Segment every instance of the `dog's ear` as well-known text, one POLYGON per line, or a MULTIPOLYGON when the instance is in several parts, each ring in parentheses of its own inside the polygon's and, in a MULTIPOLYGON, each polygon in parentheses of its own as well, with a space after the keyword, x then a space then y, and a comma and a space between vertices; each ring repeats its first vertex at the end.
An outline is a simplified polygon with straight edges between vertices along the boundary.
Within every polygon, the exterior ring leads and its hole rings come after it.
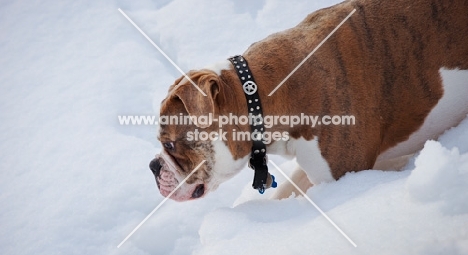
MULTIPOLYGON (((174 93, 183 103, 188 113, 192 118, 202 116, 209 116, 210 112, 214 116, 217 109, 216 98, 219 92, 219 77, 215 72, 202 70, 203 71, 194 71, 189 73, 188 77, 195 83, 196 87, 189 80, 185 79, 181 80, 178 85, 174 89, 174 93)), ((212 124, 207 122, 199 123, 195 120, 194 124, 201 128, 206 128, 212 124)))

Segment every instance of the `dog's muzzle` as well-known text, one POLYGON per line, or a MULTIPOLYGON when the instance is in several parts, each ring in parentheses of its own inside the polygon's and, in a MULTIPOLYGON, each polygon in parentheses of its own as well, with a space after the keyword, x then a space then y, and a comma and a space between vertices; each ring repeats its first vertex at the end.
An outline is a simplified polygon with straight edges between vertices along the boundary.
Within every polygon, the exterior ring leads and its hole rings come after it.
MULTIPOLYGON (((157 185, 160 192, 165 197, 178 185, 179 181, 175 177, 173 173, 167 170, 167 168, 163 168, 164 161, 160 157, 156 157, 149 163, 149 167, 153 174, 154 174, 157 185)), ((199 184, 194 187, 189 196, 193 199, 199 198, 203 196, 205 192, 205 184, 199 184)))

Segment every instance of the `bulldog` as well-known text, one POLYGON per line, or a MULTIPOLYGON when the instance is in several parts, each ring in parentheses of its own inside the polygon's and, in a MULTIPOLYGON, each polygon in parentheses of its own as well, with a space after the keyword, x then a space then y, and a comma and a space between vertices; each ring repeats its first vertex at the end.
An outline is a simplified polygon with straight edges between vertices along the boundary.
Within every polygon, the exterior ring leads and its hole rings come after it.
MULTIPOLYGON (((320 116, 317 125, 278 125, 265 126, 264 133, 281 134, 264 145, 267 153, 296 158, 297 167, 291 178, 304 189, 314 184, 336 180, 348 172, 370 169, 398 168, 396 162, 420 150, 428 139, 435 139, 447 129, 460 123, 468 114, 468 77, 465 72, 468 68, 468 1, 464 0, 394 0, 390 1, 352 0, 314 12, 294 27, 272 35, 251 45, 242 55, 249 67, 250 74, 255 78, 255 89, 261 101, 263 116, 320 116), (355 13, 308 59, 279 87, 278 86, 333 29, 355 9, 355 13), (348 125, 335 125, 325 122, 324 116, 353 116, 355 122, 348 125)), ((251 123, 235 121, 218 125, 223 116, 248 116, 249 104, 243 82, 232 62, 226 60, 210 67, 192 71, 178 79, 169 89, 167 97, 161 103, 160 116, 175 116, 179 123, 161 123, 158 138, 162 144, 162 152, 151 161, 150 166, 161 194, 177 201, 185 201, 203 197, 244 168, 252 154, 253 139, 234 139, 239 132, 251 132, 251 123), (194 134, 205 134, 211 139, 194 139, 194 134), (194 121, 203 116, 212 116, 210 121, 194 121), (180 120, 186 117, 192 121, 181 124, 180 120)), ((293 189, 288 181, 277 190, 276 198, 287 197, 293 189)))

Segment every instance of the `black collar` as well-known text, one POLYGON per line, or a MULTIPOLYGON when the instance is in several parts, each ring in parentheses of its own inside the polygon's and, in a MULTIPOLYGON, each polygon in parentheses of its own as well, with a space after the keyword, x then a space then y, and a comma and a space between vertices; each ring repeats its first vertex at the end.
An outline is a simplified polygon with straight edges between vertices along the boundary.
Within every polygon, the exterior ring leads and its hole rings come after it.
MULTIPOLYGON (((260 98, 257 89, 258 87, 250 70, 247 62, 244 57, 240 55, 235 56, 228 59, 233 65, 242 84, 247 103, 249 116, 249 121, 253 138, 253 143, 249 165, 255 172, 252 186, 262 194, 267 187, 268 174, 266 147, 263 136, 265 129, 263 122, 263 116, 260 98)), ((274 178, 272 175, 272 187, 276 187, 276 183, 274 182, 274 178)))

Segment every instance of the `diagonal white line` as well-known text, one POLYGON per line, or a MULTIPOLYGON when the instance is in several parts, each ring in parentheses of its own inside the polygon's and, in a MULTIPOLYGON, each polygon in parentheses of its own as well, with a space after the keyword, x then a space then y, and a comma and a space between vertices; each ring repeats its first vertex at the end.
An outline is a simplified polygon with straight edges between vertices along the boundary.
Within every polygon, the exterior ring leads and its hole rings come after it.
POLYGON ((327 37, 321 41, 321 43, 314 48, 307 56, 307 57, 300 62, 298 66, 294 69, 282 80, 268 96, 270 96, 286 82, 302 65, 319 49, 346 21, 346 20, 350 18, 352 14, 357 10, 355 9, 354 8, 351 12, 327 37))
POLYGON ((139 229, 155 212, 172 196, 186 181, 195 171, 197 171, 206 160, 201 161, 198 166, 196 166, 194 170, 181 182, 179 184, 174 190, 170 192, 168 196, 162 201, 160 203, 151 213, 147 216, 133 229, 131 233, 127 235, 127 236, 117 247, 118 249, 122 245, 139 229))
POLYGON ((269 160, 269 161, 294 187, 311 203, 333 226, 355 247, 357 247, 357 245, 340 229, 324 212, 307 196, 291 179, 271 160, 269 160))
POLYGON ((152 44, 168 61, 184 76, 184 77, 191 82, 194 87, 204 96, 207 96, 183 71, 179 68, 179 66, 174 63, 170 57, 165 54, 160 47, 153 42, 152 39, 149 38, 146 33, 141 30, 139 26, 137 26, 119 7, 118 10, 135 28, 152 44))

